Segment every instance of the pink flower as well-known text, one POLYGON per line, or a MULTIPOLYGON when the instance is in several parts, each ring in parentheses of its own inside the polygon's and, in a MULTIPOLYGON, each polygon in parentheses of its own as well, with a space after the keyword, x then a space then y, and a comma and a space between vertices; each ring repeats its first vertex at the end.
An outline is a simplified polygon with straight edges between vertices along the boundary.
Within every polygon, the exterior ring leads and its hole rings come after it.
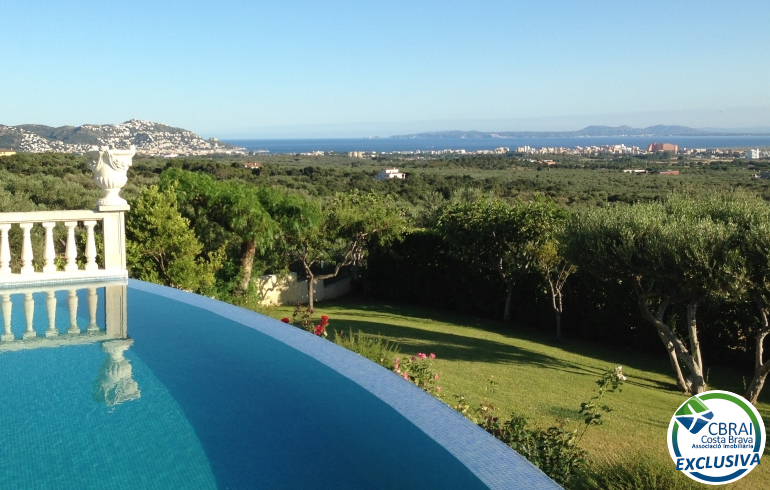
POLYGON ((431 354, 429 355, 430 359, 435 359, 436 357, 437 356, 433 353, 429 353, 431 354))
POLYGON ((427 358, 426 354, 422 353, 418 353, 417 356, 421 359, 425 359, 427 358))
POLYGON ((435 373, 433 379, 436 380, 440 377, 439 376, 436 372, 436 375, 435 373))
POLYGON ((410 379, 408 377, 408 373, 404 372, 402 377, 404 377, 402 378, 406 380, 410 379))
POLYGON ((402 374, 400 370, 401 369, 397 369, 394 371, 398 374, 402 374))
POLYGON ((395 358, 394 361, 397 365, 400 361, 400 358, 395 358))
POLYGON ((441 391, 441 387, 440 386, 436 386, 436 388, 435 388, 437 392, 440 392, 441 391))
POLYGON ((286 317, 282 317, 280 321, 287 324, 290 323, 290 319, 286 317))

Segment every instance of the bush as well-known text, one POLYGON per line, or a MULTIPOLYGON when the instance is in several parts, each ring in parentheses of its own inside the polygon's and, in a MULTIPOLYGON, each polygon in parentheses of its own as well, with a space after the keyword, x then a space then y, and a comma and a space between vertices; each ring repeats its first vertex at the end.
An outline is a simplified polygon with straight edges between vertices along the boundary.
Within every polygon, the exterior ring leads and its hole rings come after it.
POLYGON ((339 345, 360 355, 388 369, 393 369, 393 360, 397 353, 399 345, 379 336, 369 336, 359 330, 355 335, 352 330, 346 335, 341 331, 335 331, 334 342, 339 345))
POLYGON ((583 490, 682 490, 705 489, 707 486, 694 481, 676 470, 672 461, 666 462, 650 454, 636 454, 629 458, 618 459, 605 463, 588 467, 575 479, 575 483, 572 488, 583 490))
POLYGON ((480 426, 523 456, 559 484, 565 486, 574 480, 574 476, 583 470, 586 464, 586 452, 577 445, 577 431, 566 431, 564 421, 560 420, 558 425, 545 429, 530 426, 524 417, 513 414, 510 421, 501 422, 495 417, 489 416, 479 424, 480 426))

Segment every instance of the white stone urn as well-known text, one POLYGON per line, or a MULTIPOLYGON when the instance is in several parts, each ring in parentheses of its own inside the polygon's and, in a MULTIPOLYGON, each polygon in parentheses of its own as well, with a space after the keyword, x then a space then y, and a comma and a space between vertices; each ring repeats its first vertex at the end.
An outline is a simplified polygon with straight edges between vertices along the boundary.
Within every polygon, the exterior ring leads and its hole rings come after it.
POLYGON ((95 184, 103 191, 103 197, 96 201, 96 206, 124 206, 128 203, 118 194, 127 182, 127 170, 132 164, 132 158, 136 152, 134 145, 128 150, 109 149, 109 146, 95 147, 87 154, 90 158, 88 165, 93 172, 95 184))

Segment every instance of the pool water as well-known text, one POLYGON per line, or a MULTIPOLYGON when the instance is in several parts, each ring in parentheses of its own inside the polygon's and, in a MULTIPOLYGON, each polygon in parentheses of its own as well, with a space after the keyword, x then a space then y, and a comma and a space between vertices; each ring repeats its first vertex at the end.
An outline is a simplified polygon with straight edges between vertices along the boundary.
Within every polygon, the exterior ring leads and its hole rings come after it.
MULTIPOLYGON (((183 302, 150 292, 154 289, 132 280, 127 292, 127 338, 102 338, 112 327, 105 328, 105 292, 98 288, 96 309, 86 289, 78 289, 76 308, 68 291, 56 291, 55 337, 51 337, 51 294, 35 293, 32 326, 37 338, 22 340, 28 330, 30 296, 11 294, 13 342, 0 342, 0 380, 0 488, 49 489, 74 488, 177 489, 241 489, 262 488, 299 489, 488 488, 486 483, 444 446, 376 394, 326 364, 241 321, 229 319, 190 300, 183 302), (67 334, 75 310, 79 334, 67 334), (86 328, 95 313, 99 330, 86 328), (41 348, 17 348, 37 342, 41 348), (84 343, 66 343, 76 337, 84 343)), ((344 359, 356 355, 274 320, 241 310, 238 315, 285 335, 294 336, 344 359)), ((557 488, 540 473, 524 466, 521 481, 501 481, 499 487, 557 488)), ((409 396, 432 398, 373 364, 384 386, 398 380, 409 396)), ((489 454, 494 461, 497 447, 492 445, 489 454)), ((478 440, 468 440, 468 445, 478 448, 478 440)), ((507 469, 491 467, 490 474, 507 469)))

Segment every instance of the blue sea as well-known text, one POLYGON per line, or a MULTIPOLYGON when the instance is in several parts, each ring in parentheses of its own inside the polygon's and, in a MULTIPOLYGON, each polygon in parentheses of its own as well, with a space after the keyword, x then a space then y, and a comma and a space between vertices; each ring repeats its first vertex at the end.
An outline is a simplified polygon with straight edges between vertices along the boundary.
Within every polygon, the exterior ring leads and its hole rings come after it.
POLYGON ((377 138, 325 139, 257 139, 225 140, 231 144, 245 148, 249 151, 264 151, 275 154, 303 153, 316 151, 331 152, 345 152, 356 151, 377 152, 442 150, 449 149, 456 150, 463 149, 467 151, 490 150, 500 147, 507 147, 514 149, 521 146, 540 147, 557 147, 596 146, 622 144, 645 148, 651 143, 675 143, 681 148, 745 148, 770 147, 770 135, 754 136, 737 136, 687 136, 655 137, 637 136, 578 137, 482 138, 475 139, 463 138, 377 138))

